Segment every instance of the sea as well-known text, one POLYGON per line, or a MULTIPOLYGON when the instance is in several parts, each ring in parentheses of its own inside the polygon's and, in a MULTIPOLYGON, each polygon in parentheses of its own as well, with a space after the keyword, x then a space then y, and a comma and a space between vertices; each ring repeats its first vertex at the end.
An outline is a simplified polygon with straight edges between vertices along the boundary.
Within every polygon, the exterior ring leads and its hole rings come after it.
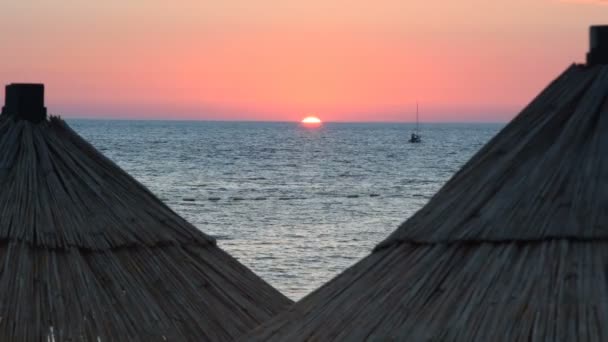
POLYGON ((415 125, 402 123, 328 123, 315 127, 294 123, 248 122, 86 120, 70 119, 67 123, 98 149, 146 186, 174 210, 202 231, 217 238, 219 246, 293 300, 298 300, 369 254, 374 246, 390 234, 401 223, 422 207, 465 162, 502 128, 504 124, 458 123, 420 124, 421 144, 407 143, 415 125))

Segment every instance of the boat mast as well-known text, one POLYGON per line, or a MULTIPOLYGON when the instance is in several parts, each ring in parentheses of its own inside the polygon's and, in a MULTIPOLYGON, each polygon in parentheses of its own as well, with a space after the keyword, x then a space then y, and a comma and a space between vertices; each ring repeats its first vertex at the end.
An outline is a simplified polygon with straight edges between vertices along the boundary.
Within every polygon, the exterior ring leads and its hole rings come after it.
POLYGON ((416 133, 418 133, 419 129, 419 115, 418 104, 418 100, 416 103, 416 133))

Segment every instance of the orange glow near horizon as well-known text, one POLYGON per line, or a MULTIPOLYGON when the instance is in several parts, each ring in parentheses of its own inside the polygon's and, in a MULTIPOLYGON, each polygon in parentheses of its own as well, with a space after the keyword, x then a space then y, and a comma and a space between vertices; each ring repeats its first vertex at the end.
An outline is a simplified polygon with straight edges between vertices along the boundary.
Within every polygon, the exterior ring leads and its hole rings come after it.
MULTIPOLYGON (((185 0, 169 5, 160 0, 107 1, 78 3, 66 0, 41 0, 34 5, 27 1, 5 1, 0 4, 0 31, 2 35, 2 66, 0 70, 0 87, 13 82, 45 82, 47 106, 50 112, 70 117, 141 119, 248 120, 297 122, 311 107, 328 122, 345 121, 415 121, 415 100, 424 103, 423 122, 460 121, 504 121, 511 118, 572 62, 581 62, 588 48, 588 25, 606 22, 608 7, 603 0, 523 0, 505 1, 469 0, 440 2, 391 0, 319 0, 278 2, 271 0, 229 0, 217 2, 185 0)), ((5 97, 0 88, 0 102, 5 97)))

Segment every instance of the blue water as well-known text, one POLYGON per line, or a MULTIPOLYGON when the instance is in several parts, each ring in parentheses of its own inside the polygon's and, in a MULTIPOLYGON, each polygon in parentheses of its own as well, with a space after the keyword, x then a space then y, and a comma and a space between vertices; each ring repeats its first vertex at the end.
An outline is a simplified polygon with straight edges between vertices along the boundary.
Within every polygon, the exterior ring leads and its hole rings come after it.
POLYGON ((307 128, 295 123, 140 121, 67 120, 69 124, 96 147, 146 186, 176 211, 200 229, 216 237, 220 246, 282 292, 293 299, 299 299, 369 253, 371 249, 418 209, 485 143, 501 128, 503 124, 424 124, 421 128, 423 143, 410 145, 407 140, 413 127, 407 124, 326 124, 318 128, 307 128))

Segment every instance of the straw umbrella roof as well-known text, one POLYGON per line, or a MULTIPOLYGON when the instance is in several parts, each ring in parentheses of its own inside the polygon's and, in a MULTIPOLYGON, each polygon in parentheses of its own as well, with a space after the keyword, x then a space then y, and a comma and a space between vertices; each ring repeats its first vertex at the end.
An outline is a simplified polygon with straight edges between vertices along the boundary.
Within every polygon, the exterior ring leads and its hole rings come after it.
POLYGON ((572 65, 482 149, 419 211, 403 224, 368 256, 278 316, 251 332, 246 340, 271 341, 387 340, 412 341, 608 341, 608 223, 608 65, 586 66, 572 65))
POLYGON ((81 138, 59 118, 31 120, 4 113, 0 120, 0 340, 108 341, 203 340, 228 341, 251 329, 292 303, 289 300, 217 246, 214 238, 204 234, 175 213, 143 186, 81 138))

